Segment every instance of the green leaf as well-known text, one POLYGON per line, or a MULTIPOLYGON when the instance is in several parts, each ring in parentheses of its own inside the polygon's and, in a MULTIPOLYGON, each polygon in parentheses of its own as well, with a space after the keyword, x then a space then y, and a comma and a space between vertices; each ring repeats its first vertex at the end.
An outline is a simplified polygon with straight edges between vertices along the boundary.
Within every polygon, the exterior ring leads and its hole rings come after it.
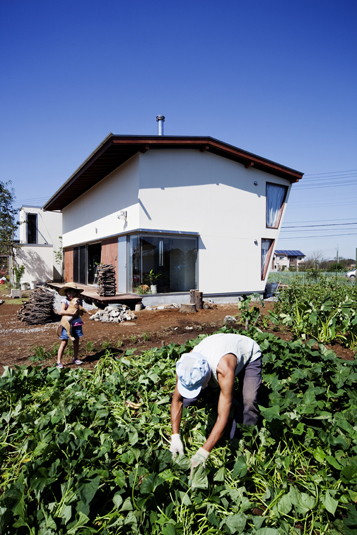
POLYGON ((192 502, 190 498, 187 493, 188 492, 179 491, 180 500, 182 504, 183 505, 188 506, 192 505, 192 502))
POLYGON ((247 473, 247 466, 245 458, 241 456, 239 456, 236 461, 233 468, 232 473, 232 479, 241 478, 243 478, 247 473))
POLYGON ((326 460, 330 465, 339 470, 342 470, 342 466, 339 464, 335 458, 329 455, 327 455, 326 458, 326 460))
POLYGON ((265 520, 265 517, 261 516, 252 516, 251 518, 253 521, 254 526, 257 530, 261 527, 265 520))
POLYGON ((21 518, 25 517, 24 516, 25 506, 25 497, 23 494, 19 499, 16 504, 12 509, 13 513, 21 518))
POLYGON ((262 416, 267 422, 271 422, 274 419, 281 419, 280 414, 280 409, 279 405, 274 405, 274 406, 267 408, 265 408, 261 406, 259 406, 262 416))
POLYGON ((113 500, 114 506, 118 509, 119 509, 123 502, 123 499, 120 493, 118 492, 114 494, 113 500))
POLYGON ((65 520, 65 525, 67 525, 70 520, 72 516, 72 506, 70 505, 64 505, 62 508, 59 516, 65 520))
POLYGON ((219 526, 219 521, 216 515, 211 511, 212 512, 208 513, 207 518, 208 522, 209 522, 213 525, 218 528, 219 526))
POLYGON ((342 476, 349 481, 353 480, 353 479, 357 478, 357 463, 350 462, 342 469, 341 473, 341 477, 342 476))
POLYGON ((314 456, 314 457, 317 461, 322 463, 325 459, 326 455, 323 449, 319 446, 314 450, 313 454, 314 456))
POLYGON ((215 474, 213 480, 219 482, 223 482, 225 478, 225 472, 226 470, 224 466, 223 465, 215 474))
POLYGON ((305 515, 310 509, 314 507, 315 500, 312 496, 302 492, 298 491, 295 487, 291 487, 289 493, 288 493, 292 503, 297 513, 305 515))
POLYGON ((79 517, 77 521, 73 523, 68 526, 68 531, 66 531, 66 535, 73 535, 77 532, 78 528, 85 526, 89 521, 89 517, 81 512, 79 512, 79 517))
POLYGON ((181 468, 185 470, 189 470, 191 466, 191 462, 189 458, 184 455, 179 455, 174 458, 173 463, 177 465, 181 468))
POLYGON ((301 422, 300 421, 294 429, 293 427, 293 433, 297 435, 302 435, 304 432, 305 427, 303 423, 301 422))
POLYGON ((203 489, 207 489, 208 487, 208 480, 205 468, 201 465, 198 466, 198 467, 194 469, 193 476, 191 482, 191 486, 192 488, 203 489))
POLYGON ((246 515, 240 513, 238 514, 229 515, 221 525, 220 527, 225 526, 229 534, 238 534, 242 533, 245 527, 247 518, 246 515))
POLYGON ((280 500, 278 501, 277 506, 278 511, 284 514, 288 514, 291 510, 293 505, 290 497, 288 494, 284 494, 280 500))
POLYGON ((154 493, 154 492, 159 485, 163 482, 163 479, 155 473, 151 473, 153 474, 150 474, 144 478, 140 487, 140 493, 143 494, 149 494, 154 493))
POLYGON ((162 531, 163 535, 176 535, 176 531, 174 525, 170 523, 169 523, 165 525, 164 526, 162 531))
POLYGON ((329 490, 327 490, 325 496, 322 501, 323 504, 329 512, 333 515, 335 514, 338 505, 338 501, 333 498, 330 493, 329 490))
POLYGON ((82 484, 78 489, 78 493, 80 498, 84 503, 85 505, 89 505, 96 493, 99 486, 100 481, 100 477, 98 476, 90 480, 86 483, 82 484))
POLYGON ((132 501, 131 503, 131 498, 128 496, 125 500, 123 505, 121 509, 121 511, 131 511, 133 510, 132 501))
POLYGON ((348 489, 348 492, 351 500, 355 503, 357 503, 357 491, 353 491, 352 489, 348 489))

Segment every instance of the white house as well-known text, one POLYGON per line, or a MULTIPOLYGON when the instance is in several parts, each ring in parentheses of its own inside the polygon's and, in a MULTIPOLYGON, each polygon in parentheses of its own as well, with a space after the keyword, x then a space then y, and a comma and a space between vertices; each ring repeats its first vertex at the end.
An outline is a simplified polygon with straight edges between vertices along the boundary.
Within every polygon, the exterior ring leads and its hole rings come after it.
POLYGON ((301 252, 302 251, 296 250, 275 250, 273 260, 273 271, 280 271, 287 270, 291 267, 298 269, 299 264, 303 262, 306 255, 301 252))
POLYGON ((95 267, 98 262, 115 265, 118 293, 132 293, 140 284, 147 284, 150 271, 158 275, 155 301, 168 302, 168 293, 175 302, 186 302, 189 289, 197 289, 217 302, 228 301, 243 293, 264 292, 268 271, 292 184, 302 178, 302 173, 210 137, 154 136, 125 136, 111 134, 105 139, 44 206, 45 210, 63 211, 63 245, 65 253, 65 280, 90 285, 94 282, 95 267))
POLYGON ((62 237, 62 214, 59 212, 44 212, 41 207, 29 206, 22 206, 20 210, 19 219, 20 223, 19 232, 19 240, 21 247, 16 250, 16 264, 25 266, 25 271, 21 281, 33 285, 37 282, 42 283, 49 281, 60 281, 62 278, 62 262, 56 259, 56 251, 61 251, 62 247, 61 241, 62 237))

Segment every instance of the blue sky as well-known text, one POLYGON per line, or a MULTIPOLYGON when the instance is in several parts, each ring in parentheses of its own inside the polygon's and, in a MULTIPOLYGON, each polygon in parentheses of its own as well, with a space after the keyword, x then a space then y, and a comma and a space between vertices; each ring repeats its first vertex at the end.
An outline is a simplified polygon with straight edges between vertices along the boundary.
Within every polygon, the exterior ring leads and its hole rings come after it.
POLYGON ((0 65, 2 81, 0 87, 0 181, 12 181, 18 208, 23 204, 42 206, 108 134, 157 134, 156 114, 166 115, 165 135, 208 135, 306 173, 301 182, 293 186, 277 248, 301 250, 308 255, 318 252, 325 258, 356 256, 357 238, 357 0, 320 0, 180 1, 63 0, 0 1, 0 65))

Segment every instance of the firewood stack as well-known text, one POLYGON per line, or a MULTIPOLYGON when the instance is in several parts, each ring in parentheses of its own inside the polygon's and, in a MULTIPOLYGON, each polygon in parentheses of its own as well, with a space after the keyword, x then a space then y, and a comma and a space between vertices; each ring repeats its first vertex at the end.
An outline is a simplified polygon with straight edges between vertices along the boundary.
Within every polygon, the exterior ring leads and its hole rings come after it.
POLYGON ((56 321, 56 314, 53 308, 54 300, 54 292, 41 286, 33 291, 28 301, 24 303, 17 313, 18 319, 24 322, 28 325, 36 325, 48 323, 56 321))
POLYGON ((110 264, 100 264, 97 269, 98 277, 98 294, 102 296, 116 296, 116 289, 115 270, 114 266, 110 264))

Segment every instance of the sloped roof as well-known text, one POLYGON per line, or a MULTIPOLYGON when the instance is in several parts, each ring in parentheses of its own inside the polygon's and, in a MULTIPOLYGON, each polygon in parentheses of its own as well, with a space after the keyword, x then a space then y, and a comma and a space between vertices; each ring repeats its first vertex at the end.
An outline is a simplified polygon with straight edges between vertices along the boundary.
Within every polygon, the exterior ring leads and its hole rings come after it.
POLYGON ((301 252, 302 251, 296 250, 275 250, 275 255, 287 256, 290 257, 301 256, 305 257, 306 255, 301 252))
POLYGON ((195 149, 203 152, 208 151, 225 158, 231 159, 248 167, 252 167, 286 179, 293 183, 302 178, 303 173, 266 159, 210 137, 162 136, 129 136, 115 135, 111 133, 104 140, 73 174, 46 203, 43 208, 50 211, 61 210, 104 178, 138 152, 145 152, 149 150, 180 149, 195 149))

